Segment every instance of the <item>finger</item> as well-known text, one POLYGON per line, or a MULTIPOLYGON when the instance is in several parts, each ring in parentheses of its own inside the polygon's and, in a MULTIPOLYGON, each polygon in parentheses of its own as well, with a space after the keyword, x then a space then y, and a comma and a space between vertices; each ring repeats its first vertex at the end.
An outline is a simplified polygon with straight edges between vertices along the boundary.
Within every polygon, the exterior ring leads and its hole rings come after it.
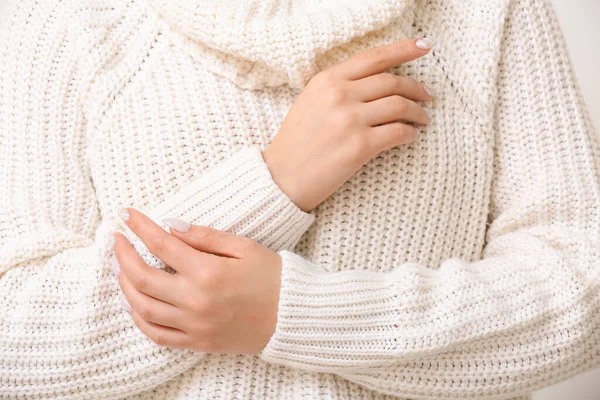
POLYGON ((123 218, 127 225, 142 241, 146 246, 150 252, 170 267, 181 273, 188 271, 192 268, 190 261, 198 258, 198 254, 202 254, 167 232, 144 214, 139 211, 132 208, 119 209, 119 215, 123 218))
POLYGON ((136 311, 132 309, 131 313, 133 321, 140 330, 143 333, 159 346, 167 346, 171 348, 190 348, 191 344, 191 338, 184 332, 178 329, 163 326, 144 320, 136 311))
POLYGON ((161 221, 171 229, 171 234, 190 246, 198 250, 221 256, 236 258, 242 258, 247 251, 252 245, 253 240, 249 238, 218 230, 208 226, 194 225, 180 219, 174 218, 166 218, 161 221))
POLYGON ((375 149, 379 152, 383 151, 398 145, 407 144, 415 141, 417 137, 417 128, 410 125, 398 122, 390 123, 371 128, 370 132, 368 133, 369 140, 371 140, 375 149))
POLYGON ((366 108, 365 113, 367 119, 366 122, 372 126, 399 121, 411 122, 425 125, 429 123, 429 117, 428 112, 422 106, 411 100, 398 96, 395 95, 365 103, 361 106, 366 108))
POLYGON ((120 274, 119 279, 119 284, 132 310, 135 310, 144 320, 168 327, 178 328, 182 328, 182 313, 180 309, 173 305, 149 296, 138 291, 130 280, 128 276, 124 274, 120 274))
POLYGON ((351 80, 361 79, 374 74, 381 73, 388 69, 401 64, 414 60, 427 54, 435 43, 432 39, 424 38, 419 39, 411 39, 405 40, 372 48, 357 54, 338 64, 330 68, 335 75, 341 76, 351 80))
POLYGON ((380 73, 350 83, 350 86, 353 87, 352 93, 356 93, 361 101, 368 102, 390 96, 394 95, 398 95, 405 98, 416 101, 428 101, 434 98, 432 95, 433 91, 414 79, 408 77, 395 75, 390 73, 380 73))
POLYGON ((177 299, 176 295, 179 276, 147 265, 140 256, 128 240, 120 233, 115 233, 115 244, 114 248, 117 259, 120 266, 120 275, 126 275, 137 290, 147 295, 171 304, 177 304, 177 299))

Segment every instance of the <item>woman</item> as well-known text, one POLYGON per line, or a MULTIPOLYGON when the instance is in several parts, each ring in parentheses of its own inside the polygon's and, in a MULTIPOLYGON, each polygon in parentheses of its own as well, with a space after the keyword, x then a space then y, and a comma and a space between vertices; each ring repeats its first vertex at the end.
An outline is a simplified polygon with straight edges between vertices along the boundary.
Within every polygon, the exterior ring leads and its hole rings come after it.
POLYGON ((545 0, 470 1, 428 0, 303 1, 97 0, 84 2, 23 0, 12 2, 2 23, 0 100, 1 150, 0 395, 7 398, 274 399, 316 398, 527 399, 532 391, 600 365, 599 293, 600 223, 600 147, 580 96, 554 14, 545 0))

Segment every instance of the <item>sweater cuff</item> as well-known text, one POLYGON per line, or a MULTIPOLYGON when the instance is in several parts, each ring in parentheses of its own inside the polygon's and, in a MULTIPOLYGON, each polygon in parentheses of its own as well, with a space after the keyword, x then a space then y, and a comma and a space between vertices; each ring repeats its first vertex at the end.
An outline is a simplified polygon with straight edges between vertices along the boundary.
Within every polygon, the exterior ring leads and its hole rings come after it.
POLYGON ((170 217, 180 218, 193 224, 208 226, 234 234, 251 238, 275 251, 294 248, 301 237, 314 221, 315 217, 311 214, 303 211, 283 192, 273 179, 259 147, 255 146, 242 149, 192 181, 148 212, 148 216, 160 224, 161 218, 170 217))
MULTIPOLYGON (((356 271, 330 272, 295 253, 281 250, 282 268, 278 315, 275 332, 260 354, 260 358, 267 362, 297 368, 323 372, 349 370, 372 363, 376 365, 379 357, 397 353, 400 344, 398 330, 394 325, 392 310, 396 308, 392 285, 379 274, 361 270, 361 279, 357 278, 356 271)), ((408 272, 399 271, 397 275, 403 275, 408 272)))

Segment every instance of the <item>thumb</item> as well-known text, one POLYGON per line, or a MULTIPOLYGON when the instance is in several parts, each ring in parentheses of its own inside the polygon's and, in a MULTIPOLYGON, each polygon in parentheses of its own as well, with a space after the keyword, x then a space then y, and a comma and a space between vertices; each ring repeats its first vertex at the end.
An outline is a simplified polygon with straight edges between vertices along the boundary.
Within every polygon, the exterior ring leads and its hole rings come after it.
POLYGON ((228 257, 243 258, 248 247, 247 241, 252 239, 215 229, 209 226, 193 225, 183 220, 176 218, 162 218, 163 224, 170 228, 171 234, 190 246, 198 250, 205 252, 228 257))

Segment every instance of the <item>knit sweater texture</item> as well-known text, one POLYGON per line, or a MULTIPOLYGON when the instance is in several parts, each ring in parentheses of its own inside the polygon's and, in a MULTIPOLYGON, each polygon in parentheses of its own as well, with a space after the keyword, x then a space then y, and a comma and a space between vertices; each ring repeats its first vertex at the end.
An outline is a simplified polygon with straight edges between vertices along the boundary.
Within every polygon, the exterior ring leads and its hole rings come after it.
POLYGON ((529 399, 531 392, 600 365, 600 144, 582 100, 553 10, 546 0, 46 0, 14 0, 0 21, 0 399, 529 399), (282 280, 276 332, 259 355, 210 354, 158 346, 140 332, 120 303, 121 290, 109 267, 114 231, 123 231, 151 266, 166 268, 116 216, 118 206, 135 206, 159 223, 163 217, 174 217, 253 238, 282 255, 282 280), (299 209, 275 183, 262 155, 301 90, 316 73, 367 48, 423 35, 439 41, 429 55, 391 70, 436 88, 437 96, 430 104, 433 119, 416 142, 382 152, 367 163, 336 192, 309 213, 299 209))

